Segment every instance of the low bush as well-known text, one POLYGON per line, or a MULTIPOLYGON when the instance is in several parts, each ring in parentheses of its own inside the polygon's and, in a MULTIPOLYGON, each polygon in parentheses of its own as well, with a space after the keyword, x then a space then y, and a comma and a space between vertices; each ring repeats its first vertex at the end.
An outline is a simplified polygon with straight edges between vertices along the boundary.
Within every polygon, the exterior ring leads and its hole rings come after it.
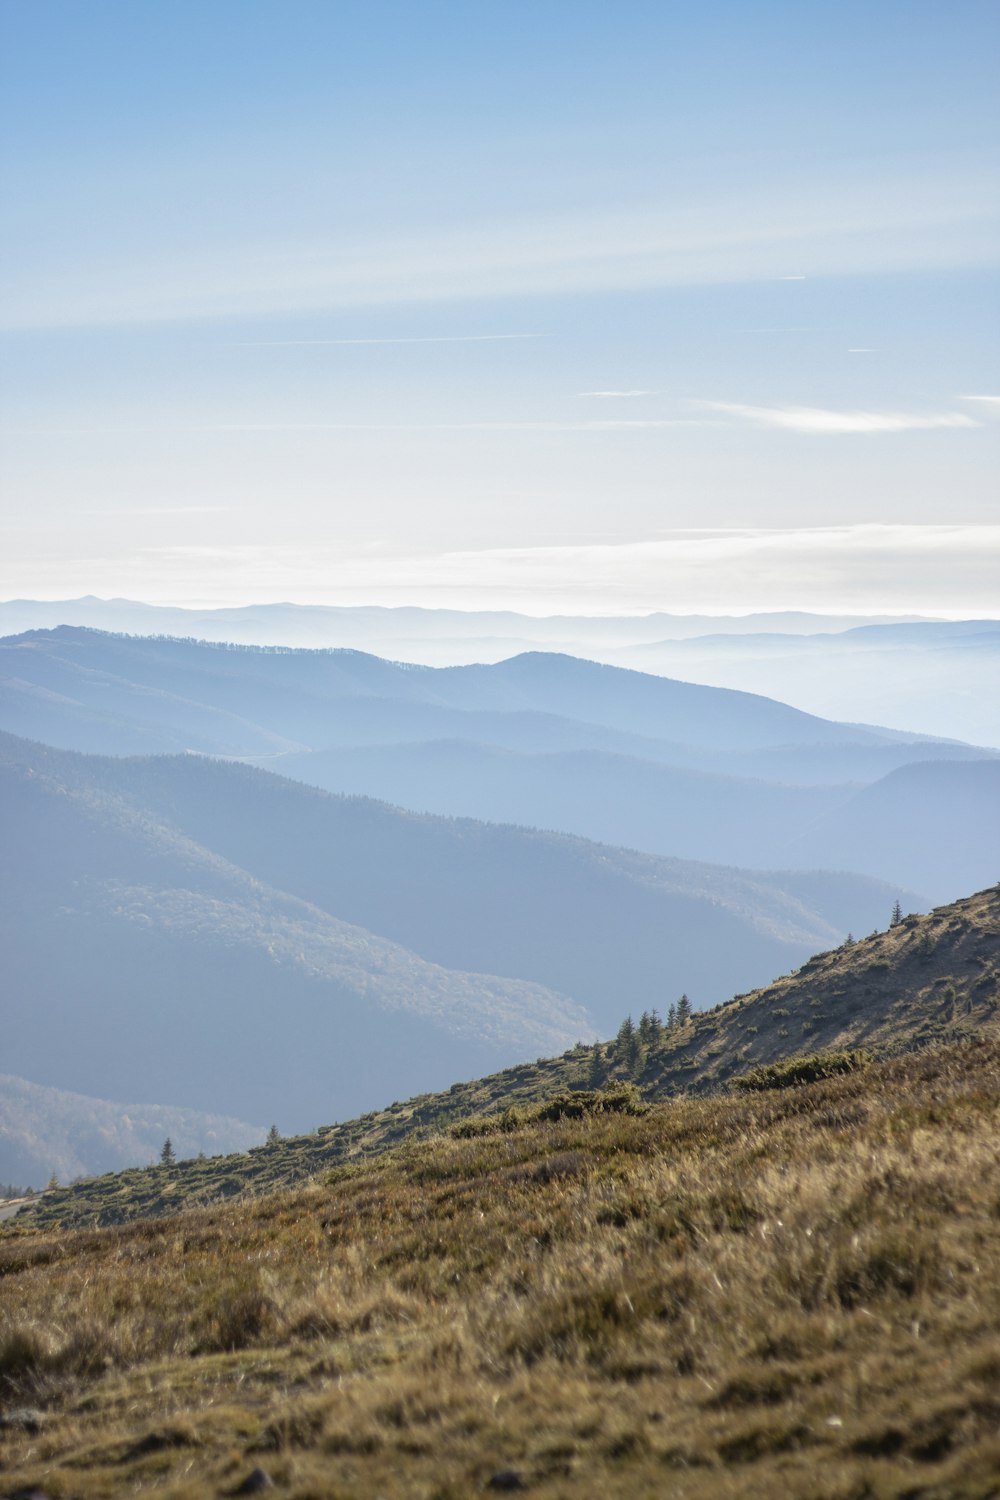
POLYGON ((870 1064, 872 1060, 871 1054, 862 1049, 821 1052, 791 1058, 760 1066, 731 1080, 732 1088, 742 1092, 752 1092, 797 1087, 858 1070, 870 1064))
POLYGON ((450 1135, 460 1139, 513 1131, 532 1124, 614 1114, 638 1116, 647 1112, 650 1106, 643 1102, 639 1089, 634 1083, 624 1082, 605 1089, 561 1093, 537 1104, 510 1107, 503 1111, 458 1122, 450 1128, 450 1135))

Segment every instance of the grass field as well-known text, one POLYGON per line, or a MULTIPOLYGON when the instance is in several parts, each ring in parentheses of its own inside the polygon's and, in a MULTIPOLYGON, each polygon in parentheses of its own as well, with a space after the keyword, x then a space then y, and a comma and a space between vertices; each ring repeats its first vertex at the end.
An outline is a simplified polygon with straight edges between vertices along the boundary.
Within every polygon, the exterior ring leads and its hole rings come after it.
POLYGON ((67 1232, 7 1226, 0 1242, 0 1440, 7 1493, 30 1487, 63 1499, 140 1493, 173 1497, 236 1493, 258 1467, 286 1497, 460 1497, 517 1488, 536 1496, 785 1496, 813 1500, 971 1500, 1000 1493, 1000 1047, 985 1039, 867 1065, 819 1082, 550 1119, 528 1118, 410 1143, 285 1194, 112 1228, 67 1232))

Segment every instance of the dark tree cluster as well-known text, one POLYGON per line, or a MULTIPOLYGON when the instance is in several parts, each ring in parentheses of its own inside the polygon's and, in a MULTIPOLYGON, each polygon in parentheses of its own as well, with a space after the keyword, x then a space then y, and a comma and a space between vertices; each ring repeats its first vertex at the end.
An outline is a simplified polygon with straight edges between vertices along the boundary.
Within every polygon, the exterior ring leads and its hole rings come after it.
POLYGON ((590 1086, 597 1087, 604 1079, 610 1066, 624 1069, 628 1075, 634 1077, 640 1072, 648 1056, 655 1051, 666 1037, 689 1024, 694 1014, 692 1003, 686 993, 669 1007, 666 1020, 662 1019, 656 1009, 644 1010, 637 1024, 630 1014, 624 1018, 606 1056, 600 1045, 594 1046, 588 1080, 590 1086))

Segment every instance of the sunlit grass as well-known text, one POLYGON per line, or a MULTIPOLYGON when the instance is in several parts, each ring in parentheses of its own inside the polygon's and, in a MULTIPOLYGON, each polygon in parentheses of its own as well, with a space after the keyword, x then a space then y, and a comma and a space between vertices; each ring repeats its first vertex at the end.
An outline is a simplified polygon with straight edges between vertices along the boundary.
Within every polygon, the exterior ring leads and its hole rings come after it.
POLYGON ((224 1492, 260 1465, 287 1495, 468 1496, 505 1469, 537 1495, 631 1495, 982 1496, 994 1493, 1000 1461, 1000 1185, 995 1143, 1000 1105, 1000 1051, 981 1042, 864 1067, 805 1086, 670 1103, 637 1115, 608 1110, 414 1142, 374 1161, 346 1165, 296 1192, 119 1228, 63 1233, 11 1231, 0 1243, 0 1386, 15 1423, 0 1432, 11 1488, 33 1484, 54 1496, 98 1496, 151 1489, 168 1496, 224 1492))

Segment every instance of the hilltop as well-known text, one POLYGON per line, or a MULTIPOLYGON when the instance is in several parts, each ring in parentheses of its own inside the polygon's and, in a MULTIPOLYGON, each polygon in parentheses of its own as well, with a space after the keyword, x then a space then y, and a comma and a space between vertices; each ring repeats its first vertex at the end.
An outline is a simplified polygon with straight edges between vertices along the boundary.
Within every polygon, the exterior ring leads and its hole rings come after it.
POLYGON ((1000 886, 922 916, 907 916, 887 931, 812 958, 794 974, 695 1016, 686 1025, 658 1031, 650 1044, 639 1046, 631 1056, 614 1040, 525 1064, 434 1094, 425 1094, 344 1123, 239 1156, 181 1163, 170 1173, 157 1168, 101 1178, 50 1194, 30 1211, 31 1222, 66 1226, 114 1222, 293 1185, 335 1165, 367 1159, 411 1139, 425 1138, 463 1121, 538 1105, 560 1094, 635 1083, 647 1103, 719 1092, 735 1079, 802 1054, 891 1054, 1000 1034, 1000 886))

